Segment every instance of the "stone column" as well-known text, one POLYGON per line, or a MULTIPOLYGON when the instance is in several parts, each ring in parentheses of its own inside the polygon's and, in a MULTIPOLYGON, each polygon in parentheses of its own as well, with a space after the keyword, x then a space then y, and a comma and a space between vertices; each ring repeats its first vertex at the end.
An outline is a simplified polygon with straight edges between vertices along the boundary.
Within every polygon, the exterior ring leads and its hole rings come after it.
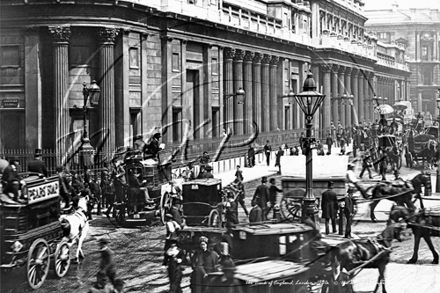
MULTIPOLYGON (((350 96, 352 94, 351 87, 351 76, 352 68, 350 67, 346 67, 345 76, 345 91, 347 95, 348 96, 350 96)), ((346 126, 352 126, 352 101, 346 100, 348 101, 345 101, 346 121, 346 126)))
POLYGON ((363 71, 359 69, 358 78, 358 113, 360 121, 363 122, 364 120, 368 122, 369 116, 364 109, 368 109, 368 101, 365 99, 364 94, 364 84, 365 76, 363 71))
POLYGON ((274 55, 271 56, 270 65, 270 69, 269 76, 270 74, 269 95, 270 117, 270 129, 271 131, 275 130, 279 127, 278 122, 278 115, 280 115, 280 113, 278 113, 277 96, 277 88, 278 82, 277 77, 279 57, 274 55))
MULTIPOLYGON (((344 93, 346 93, 345 87, 344 82, 345 84, 345 73, 346 67, 344 66, 340 66, 339 71, 338 79, 339 89, 339 97, 342 97, 344 93)), ((345 130, 346 124, 346 113, 344 104, 346 101, 341 100, 340 106, 340 118, 341 124, 345 130)))
POLYGON ((376 102, 372 99, 374 98, 374 94, 376 91, 374 87, 374 73, 372 72, 366 72, 364 83, 364 97, 369 103, 367 109, 366 107, 366 112, 367 112, 372 123, 373 122, 377 119, 375 119, 374 110, 376 106, 375 104, 376 102))
POLYGON ((338 77, 339 65, 333 65, 332 70, 333 75, 332 82, 331 93, 331 97, 333 100, 333 121, 336 128, 338 124, 338 121, 340 121, 339 110, 339 100, 336 98, 339 96, 338 83, 338 77))
POLYGON ((57 157, 57 164, 63 164, 67 163, 62 159, 67 152, 70 142, 68 138, 69 134, 70 121, 69 106, 69 95, 68 91, 69 87, 69 67, 68 49, 71 32, 70 27, 49 27, 49 30, 53 38, 53 53, 54 57, 53 61, 54 75, 54 82, 53 86, 54 90, 55 110, 55 142, 57 157))
POLYGON ((351 86, 351 90, 353 97, 353 108, 352 112, 353 118, 353 124, 357 124, 358 125, 362 123, 364 119, 364 117, 362 114, 362 118, 359 114, 359 102, 360 96, 359 98, 358 83, 358 72, 359 72, 357 68, 353 68, 352 73, 351 86))
MULTIPOLYGON (((314 117, 313 118, 313 127, 316 139, 322 139, 322 130, 320 127, 321 115, 323 108, 324 105, 320 105, 320 106, 315 113, 314 117)), ((312 66, 311 70, 313 75, 313 79, 315 80, 316 90, 316 91, 321 92, 321 86, 319 72, 319 67, 317 66, 312 66)))
POLYGON ((262 108, 263 106, 262 112, 263 124, 262 131, 270 131, 270 112, 269 93, 270 89, 269 88, 269 81, 270 83, 269 74, 269 67, 270 59, 271 59, 270 55, 264 54, 262 61, 262 80, 261 78, 262 84, 262 108))
POLYGON ((324 99, 323 106, 322 104, 323 110, 323 125, 324 137, 329 133, 331 132, 330 126, 331 124, 331 100, 332 96, 331 87, 331 65, 321 64, 320 68, 322 73, 323 73, 323 93, 326 97, 324 99))
POLYGON ((100 104, 101 129, 104 154, 108 154, 115 149, 115 92, 114 69, 114 42, 118 33, 117 29, 111 28, 101 28, 99 31, 99 42, 101 46, 99 56, 100 63, 99 64, 99 85, 101 89, 100 104))
POLYGON ((232 122, 234 118, 234 108, 233 106, 234 98, 227 95, 233 94, 234 87, 233 68, 233 59, 235 55, 235 49, 229 48, 225 48, 224 52, 225 66, 225 82, 224 80, 225 88, 225 94, 224 92, 225 98, 224 97, 225 105, 225 114, 224 116, 226 120, 224 126, 226 132, 233 131, 233 127, 234 127, 232 122))
MULTIPOLYGON (((240 50, 236 50, 236 53, 234 57, 234 95, 241 88, 243 88, 243 59, 246 51, 240 50)), ((242 135, 244 132, 243 116, 244 112, 244 108, 243 104, 238 104, 237 97, 231 97, 234 107, 234 134, 238 135, 242 135)))
POLYGON ((245 109, 244 116, 244 127, 245 133, 251 133, 252 131, 254 100, 253 102, 254 97, 253 90, 252 61, 254 57, 254 53, 249 51, 245 52, 243 68, 244 74, 244 89, 246 94, 245 99, 244 105, 245 109))
POLYGON ((258 127, 261 132, 263 126, 262 113, 261 87, 261 61, 264 56, 260 53, 254 53, 253 64, 252 76, 253 86, 252 90, 253 96, 251 97, 247 96, 248 99, 252 97, 253 103, 253 117, 253 121, 255 121, 258 127))

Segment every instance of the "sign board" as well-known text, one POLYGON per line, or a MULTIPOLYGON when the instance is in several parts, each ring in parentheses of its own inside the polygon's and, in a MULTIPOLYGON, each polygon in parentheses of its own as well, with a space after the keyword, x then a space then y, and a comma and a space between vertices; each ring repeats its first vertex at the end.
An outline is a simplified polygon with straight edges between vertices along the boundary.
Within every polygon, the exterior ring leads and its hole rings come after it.
POLYGON ((2 101, 2 108, 19 108, 19 99, 5 99, 3 100, 2 101))
MULTIPOLYGON (((313 160, 312 164, 313 168, 313 178, 345 177, 347 169, 348 161, 348 156, 331 155, 325 156, 317 156, 315 151, 313 151, 313 160)), ((305 177, 306 173, 306 156, 302 155, 297 156, 282 156, 280 161, 281 165, 281 175, 284 176, 305 177)))
POLYGON ((39 185, 31 187, 28 188, 28 196, 29 204, 40 202, 48 199, 58 197, 59 195, 59 183, 57 179, 56 181, 54 181, 39 185))

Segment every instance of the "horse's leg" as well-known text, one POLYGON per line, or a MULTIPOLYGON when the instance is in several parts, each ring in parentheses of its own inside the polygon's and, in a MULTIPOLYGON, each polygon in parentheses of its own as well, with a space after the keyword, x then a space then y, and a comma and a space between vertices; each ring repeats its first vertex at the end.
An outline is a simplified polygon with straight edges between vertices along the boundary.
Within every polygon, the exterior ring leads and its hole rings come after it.
POLYGON ((83 258, 85 258, 85 256, 82 249, 82 245, 87 235, 89 229, 89 225, 87 221, 82 231, 78 241, 77 258, 80 256, 83 258))
POLYGON ((378 205, 379 201, 378 199, 374 199, 373 197, 373 200, 371 204, 370 205, 370 217, 373 222, 377 222, 377 220, 374 213, 375 207, 378 205))
POLYGON ((439 262, 439 256, 434 247, 430 236, 430 232, 429 229, 425 228, 420 228, 422 233, 422 235, 433 255, 433 261, 430 263, 434 264, 438 264, 439 262))
POLYGON ((385 285, 385 275, 386 263, 382 264, 380 264, 378 268, 379 270, 378 284, 381 283, 382 285, 382 291, 383 293, 387 293, 385 285))
POLYGON ((417 262, 418 258, 418 254, 419 246, 421 238, 421 228, 419 227, 414 227, 413 225, 412 231, 413 229, 414 239, 414 246, 413 255, 411 259, 406 263, 411 264, 413 264, 417 262))

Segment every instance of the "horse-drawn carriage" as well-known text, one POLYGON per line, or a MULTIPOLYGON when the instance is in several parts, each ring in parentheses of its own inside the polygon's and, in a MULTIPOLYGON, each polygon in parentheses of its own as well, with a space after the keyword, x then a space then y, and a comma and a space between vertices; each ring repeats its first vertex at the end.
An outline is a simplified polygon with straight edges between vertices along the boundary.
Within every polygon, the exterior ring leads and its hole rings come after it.
POLYGON ((416 135, 409 135, 407 139, 407 143, 405 149, 405 154, 406 162, 408 167, 413 168, 415 164, 419 164, 419 160, 422 159, 422 166, 424 166, 425 160, 428 164, 432 163, 432 160, 435 156, 437 145, 437 140, 435 135, 429 134, 435 132, 438 137, 438 131, 432 130, 436 127, 428 127, 429 133, 425 132, 420 133, 416 135))
POLYGON ((30 176, 22 180, 26 184, 22 186, 21 194, 26 198, 26 202, 20 203, 11 200, 9 195, 0 193, 0 241, 1 257, 0 268, 5 271, 25 265, 28 283, 32 289, 40 289, 48 275, 50 264, 53 258, 55 274, 59 277, 63 277, 68 271, 70 264, 70 245, 63 237, 63 232, 60 220, 60 206, 58 177, 40 178, 36 176, 30 176))

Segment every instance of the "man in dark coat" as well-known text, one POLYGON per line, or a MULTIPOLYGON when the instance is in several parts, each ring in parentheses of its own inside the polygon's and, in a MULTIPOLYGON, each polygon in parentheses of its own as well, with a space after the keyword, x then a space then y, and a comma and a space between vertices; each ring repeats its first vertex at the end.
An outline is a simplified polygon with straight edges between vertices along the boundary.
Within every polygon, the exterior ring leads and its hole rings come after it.
POLYGON ((101 255, 100 266, 99 268, 101 273, 105 273, 113 285, 115 285, 116 277, 116 268, 114 258, 114 252, 108 248, 108 240, 104 238, 103 238, 99 240, 100 246, 100 253, 101 255))
POLYGON ((269 200, 269 189, 266 184, 267 182, 267 177, 263 177, 261 183, 263 183, 256 188, 252 201, 253 200, 257 201, 263 212, 262 219, 264 222, 267 218, 266 217, 268 206, 267 204, 269 200))
POLYGON ((351 230, 352 220, 356 212, 356 206, 355 199, 354 199, 353 194, 356 190, 354 187, 350 187, 347 194, 345 198, 344 214, 346 218, 346 225, 345 238, 352 238, 351 235, 351 230))
POLYGON ((160 137, 161 139, 161 134, 159 133, 155 133, 151 139, 148 146, 148 152, 151 154, 156 158, 159 151, 160 151, 159 142, 160 137))
POLYGON ((371 155, 367 152, 366 152, 363 158, 362 163, 362 169, 360 174, 359 177, 362 178, 365 171, 367 171, 369 175, 369 178, 372 179, 372 174, 370 168, 371 166, 372 168, 371 155))
POLYGON ((58 173, 59 185, 59 192, 61 197, 64 200, 65 204, 64 208, 66 209, 70 208, 72 197, 73 188, 70 185, 69 181, 66 176, 66 173, 64 172, 64 168, 61 164, 56 167, 56 172, 58 173))
POLYGON ((202 174, 201 172, 197 178, 198 179, 205 179, 214 178, 213 174, 211 173, 212 171, 212 167, 210 165, 206 165, 205 170, 202 174))
POLYGON ((322 210, 322 216, 325 220, 325 227, 327 236, 330 232, 329 231, 329 223, 331 219, 332 225, 332 233, 336 233, 336 219, 338 208, 337 196, 335 192, 331 189, 333 189, 334 182, 330 181, 328 183, 328 190, 323 193, 322 196, 321 208, 322 210))
POLYGON ((177 247, 177 239, 172 239, 170 248, 168 249, 166 253, 168 257, 166 265, 168 265, 168 272, 170 283, 170 288, 169 293, 182 293, 181 284, 183 273, 184 268, 183 266, 185 258, 185 254, 183 250, 177 247))
POLYGON ((249 148, 247 153, 248 161, 248 166, 251 167, 255 166, 255 150, 252 145, 249 145, 249 148))
POLYGON ((204 293, 206 287, 208 283, 208 274, 217 271, 219 262, 219 258, 218 254, 214 251, 208 248, 208 237, 202 236, 199 240, 200 246, 200 250, 196 252, 193 258, 192 264, 193 268, 193 272, 191 276, 191 293, 204 293))
POLYGON ((217 276, 217 275, 212 278, 209 283, 206 289, 205 293, 227 293, 231 292, 238 293, 243 293, 244 291, 242 287, 240 282, 234 276, 236 270, 232 260, 227 260, 222 263, 221 270, 222 274, 217 276))
MULTIPOLYGON (((282 190, 275 185, 276 184, 276 180, 275 178, 271 178, 269 182, 270 182, 269 193, 269 197, 270 207, 268 207, 266 214, 266 219, 269 214, 271 210, 273 210, 277 202, 277 193, 282 193, 282 190)), ((275 210, 274 213, 273 218, 275 218, 275 210)))
POLYGON ((253 202, 252 200, 252 206, 253 206, 249 214, 249 221, 250 223, 257 222, 261 222, 262 220, 262 210, 258 204, 258 202, 254 200, 253 202))
POLYGON ((269 140, 267 140, 266 143, 263 148, 264 153, 266 157, 266 162, 268 167, 270 164, 270 157, 272 149, 269 143, 269 140))
POLYGON ((326 142, 328 149, 327 155, 330 155, 331 153, 331 149, 333 144, 333 140, 330 134, 329 133, 326 139, 326 142))
POLYGON ((280 162, 281 158, 284 154, 284 151, 281 146, 280 146, 277 152, 276 153, 276 160, 275 167, 277 167, 278 165, 279 170, 279 174, 281 174, 281 166, 280 162))
POLYGON ((9 160, 9 165, 4 169, 3 174, 1 180, 2 180, 3 188, 4 193, 9 193, 10 191, 13 195, 13 200, 17 201, 21 201, 18 197, 20 185, 20 178, 18 174, 19 159, 17 158, 13 158, 9 160))
POLYGON ((40 149, 35 149, 34 160, 29 161, 28 164, 28 171, 37 173, 42 174, 46 177, 48 176, 48 172, 44 162, 42 160, 42 150, 40 149))

